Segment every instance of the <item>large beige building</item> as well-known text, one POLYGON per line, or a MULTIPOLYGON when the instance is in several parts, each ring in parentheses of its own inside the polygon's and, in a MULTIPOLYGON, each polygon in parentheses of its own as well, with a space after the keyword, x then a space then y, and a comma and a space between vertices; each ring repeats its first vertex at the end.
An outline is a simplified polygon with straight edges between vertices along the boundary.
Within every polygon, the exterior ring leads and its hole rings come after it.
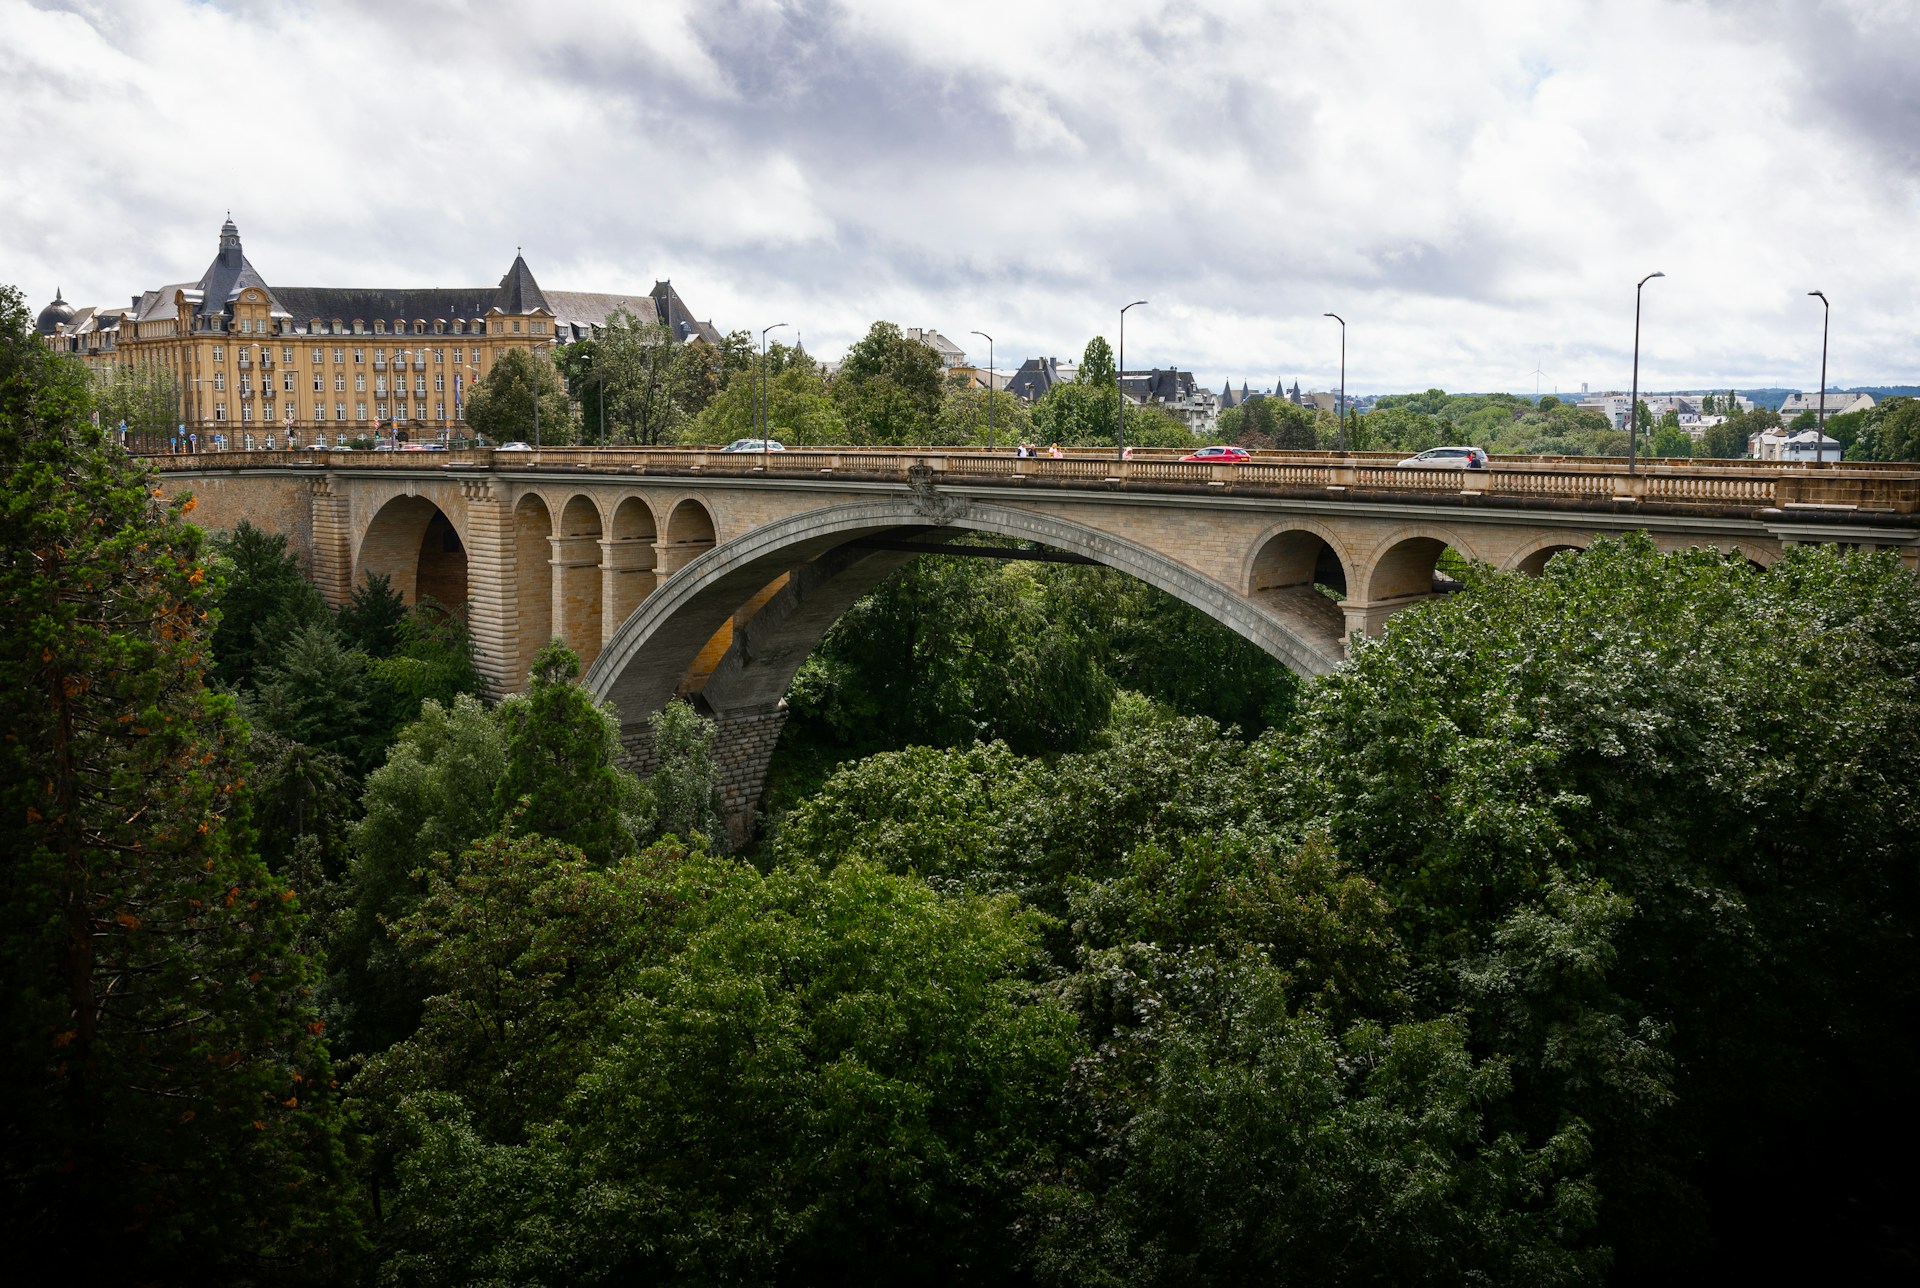
POLYGON ((542 290, 519 254, 497 287, 453 288, 280 287, 269 284, 247 259, 231 218, 221 228, 217 255, 198 280, 157 287, 132 296, 128 307, 73 307, 58 297, 39 313, 37 326, 52 348, 78 356, 104 377, 129 366, 158 370, 176 381, 181 404, 178 424, 202 446, 249 447, 326 437, 337 441, 400 428, 418 440, 460 430, 466 392, 510 348, 542 348, 586 337, 618 310, 668 326, 677 341, 721 342, 713 324, 693 318, 668 282, 657 282, 648 296, 542 290))

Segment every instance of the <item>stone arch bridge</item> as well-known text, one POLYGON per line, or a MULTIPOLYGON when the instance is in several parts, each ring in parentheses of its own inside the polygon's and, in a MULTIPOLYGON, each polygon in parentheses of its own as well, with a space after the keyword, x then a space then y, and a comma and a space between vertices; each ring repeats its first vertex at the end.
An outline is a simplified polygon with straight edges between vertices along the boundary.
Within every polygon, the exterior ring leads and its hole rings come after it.
POLYGON ((678 694, 699 703, 718 723, 724 799, 736 841, 748 833, 786 710, 781 698, 801 661, 843 611, 913 558, 971 532, 1018 539, 1021 555, 1104 564, 1150 583, 1205 612, 1305 675, 1339 665, 1349 639, 1447 588, 1435 569, 1442 550, 1527 573, 1601 535, 1643 529, 1663 548, 1709 545, 1738 550, 1761 566, 1801 541, 1893 550, 1920 571, 1920 468, 1835 465, 1772 467, 1749 462, 1653 463, 1630 475, 1620 463, 1506 457, 1480 472, 1396 469, 1390 456, 1267 453, 1245 465, 1194 464, 1163 456, 1122 461, 1090 454, 1045 461, 984 454, 852 450, 733 455, 681 449, 565 449, 528 452, 244 453, 159 458, 162 487, 196 495, 196 520, 217 531, 242 521, 289 535, 325 595, 337 605, 369 573, 387 574, 408 603, 425 596, 466 609, 481 671, 498 695, 523 688, 533 653, 558 634, 582 657, 587 686, 618 709, 629 754, 642 769, 649 758, 646 718, 678 694))

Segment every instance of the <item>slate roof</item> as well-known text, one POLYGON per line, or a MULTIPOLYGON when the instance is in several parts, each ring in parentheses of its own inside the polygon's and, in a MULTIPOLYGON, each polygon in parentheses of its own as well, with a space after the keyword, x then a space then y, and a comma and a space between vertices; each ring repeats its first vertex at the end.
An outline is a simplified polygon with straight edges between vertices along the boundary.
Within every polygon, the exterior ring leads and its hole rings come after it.
MULTIPOLYGON (((273 314, 301 328, 312 321, 423 324, 480 321, 495 309, 514 316, 546 312, 554 317, 556 338, 563 342, 584 338, 623 307, 641 321, 667 324, 682 343, 696 336, 718 347, 723 338, 711 322, 696 319, 667 281, 658 281, 647 295, 543 290, 520 253, 496 286, 437 288, 271 287, 245 257, 237 228, 230 217, 221 230, 219 252, 198 281, 165 285, 132 297, 130 312, 134 322, 175 317, 177 296, 184 294, 190 311, 203 318, 229 315, 233 299, 252 286, 267 292, 273 314)), ((78 324, 69 318, 69 331, 78 324)))
POLYGON ((1073 378, 1063 370, 1063 365, 1056 358, 1028 358, 1007 382, 1006 391, 1027 402, 1035 402, 1058 384, 1067 383, 1073 378))

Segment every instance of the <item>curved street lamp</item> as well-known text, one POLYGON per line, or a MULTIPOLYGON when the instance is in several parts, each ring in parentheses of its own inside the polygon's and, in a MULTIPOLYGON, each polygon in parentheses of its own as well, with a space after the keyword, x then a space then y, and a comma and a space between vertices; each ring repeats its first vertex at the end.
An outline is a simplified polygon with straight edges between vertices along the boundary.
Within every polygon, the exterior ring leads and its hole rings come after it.
POLYGON ((1340 384, 1337 402, 1337 449, 1343 453, 1347 450, 1344 434, 1344 373, 1345 363, 1344 352, 1345 320, 1336 313, 1328 312, 1323 315, 1332 318, 1340 324, 1341 330, 1340 365, 1340 384))
POLYGON ((1665 276, 1663 272, 1656 271, 1642 278, 1636 288, 1635 332, 1633 358, 1633 370, 1629 412, 1629 474, 1636 473, 1636 458, 1638 411, 1637 387, 1641 308, 1641 293, 1647 281, 1665 276))
POLYGON ((1125 403, 1122 374, 1124 370, 1124 332, 1126 312, 1133 307, 1148 304, 1147 300, 1137 300, 1121 308, 1119 327, 1119 352, 1116 367, 1116 392, 1118 400, 1117 458, 1124 459, 1126 450, 1124 424, 1124 413, 1125 403))
POLYGON ((993 350, 994 341, 992 336, 982 331, 975 330, 970 333, 988 339, 990 348, 987 387, 988 426, 989 432, 989 452, 994 449, 993 392, 993 377, 994 373, 993 350))
POLYGON ((1825 421, 1824 410, 1830 315, 1830 303, 1822 290, 1808 291, 1809 296, 1821 298, 1823 305, 1823 326, 1822 357, 1816 432, 1816 463, 1824 463, 1825 421))

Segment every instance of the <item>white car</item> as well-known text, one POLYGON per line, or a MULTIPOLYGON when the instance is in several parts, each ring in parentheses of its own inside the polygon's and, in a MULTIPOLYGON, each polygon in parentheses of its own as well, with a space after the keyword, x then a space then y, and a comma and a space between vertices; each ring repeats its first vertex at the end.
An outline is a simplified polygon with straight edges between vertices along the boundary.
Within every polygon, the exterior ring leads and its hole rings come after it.
POLYGON ((530 451, 534 450, 529 444, 523 441, 514 441, 502 444, 494 450, 501 451, 530 451))
POLYGON ((756 438, 744 438, 736 440, 720 450, 724 453, 741 453, 766 451, 777 452, 786 450, 780 442, 773 440, 764 440, 756 438))
POLYGON ((1447 446, 1436 448, 1397 462, 1397 467, 1410 468, 1480 470, 1488 468, 1488 456, 1483 448, 1468 446, 1447 446))

